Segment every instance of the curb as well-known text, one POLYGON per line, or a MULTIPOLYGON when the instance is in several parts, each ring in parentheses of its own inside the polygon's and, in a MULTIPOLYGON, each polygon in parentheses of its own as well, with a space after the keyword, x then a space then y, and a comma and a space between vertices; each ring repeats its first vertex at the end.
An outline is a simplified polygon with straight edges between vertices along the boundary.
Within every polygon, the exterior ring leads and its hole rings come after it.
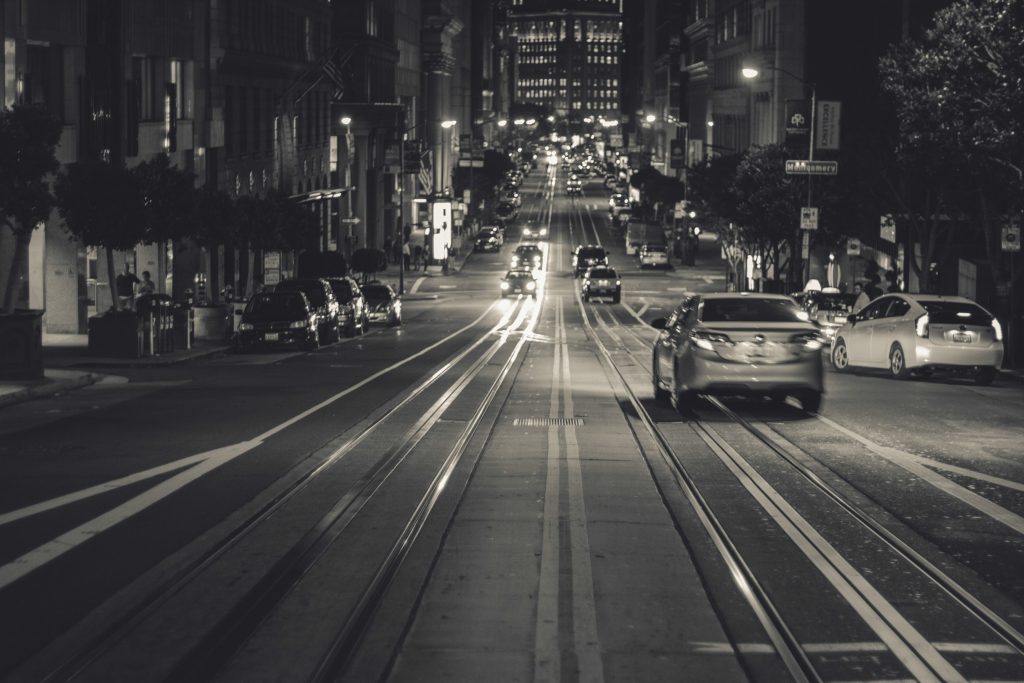
POLYGON ((54 380, 46 384, 28 387, 0 396, 0 408, 34 399, 41 398, 77 389, 96 383, 102 376, 92 373, 86 373, 76 378, 64 380, 54 380))
POLYGON ((196 360, 227 354, 233 348, 229 345, 215 347, 199 352, 183 356, 151 356, 146 358, 128 359, 116 359, 112 358, 96 360, 85 360, 80 363, 73 363, 66 367, 158 367, 174 365, 196 360))

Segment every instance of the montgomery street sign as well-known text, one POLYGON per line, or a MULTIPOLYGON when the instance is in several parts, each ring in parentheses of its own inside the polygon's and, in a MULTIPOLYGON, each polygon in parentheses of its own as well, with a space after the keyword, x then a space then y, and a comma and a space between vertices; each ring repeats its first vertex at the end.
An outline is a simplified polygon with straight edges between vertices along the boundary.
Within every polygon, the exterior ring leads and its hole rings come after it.
POLYGON ((836 175, 838 171, 838 162, 834 161, 785 160, 785 173, 790 174, 819 175, 836 175))

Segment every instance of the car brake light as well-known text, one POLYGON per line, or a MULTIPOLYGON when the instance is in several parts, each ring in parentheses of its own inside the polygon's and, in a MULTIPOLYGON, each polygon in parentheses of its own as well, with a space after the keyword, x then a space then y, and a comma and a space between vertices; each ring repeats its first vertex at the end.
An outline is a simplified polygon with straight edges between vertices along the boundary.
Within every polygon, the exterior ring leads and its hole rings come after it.
POLYGON ((918 336, 924 338, 928 338, 929 334, 929 316, 927 312, 917 318, 915 322, 915 331, 918 336))
POLYGON ((246 331, 253 330, 254 328, 253 324, 247 322, 243 322, 239 324, 238 329, 240 331, 246 331))
POLYGON ((825 345, 826 341, 825 337, 819 332, 808 332, 799 334, 793 336, 791 341, 798 344, 802 344, 805 349, 814 351, 819 350, 825 345))
POLYGON ((714 350, 714 343, 725 344, 731 344, 731 340, 724 334, 693 330, 689 335, 694 344, 700 348, 707 350, 714 350))
POLYGON ((996 318, 992 318, 992 325, 994 336, 996 341, 1003 341, 1003 332, 1001 326, 999 322, 996 318))
POLYGON ((308 320, 297 320, 291 322, 289 326, 291 328, 304 328, 308 327, 308 320))

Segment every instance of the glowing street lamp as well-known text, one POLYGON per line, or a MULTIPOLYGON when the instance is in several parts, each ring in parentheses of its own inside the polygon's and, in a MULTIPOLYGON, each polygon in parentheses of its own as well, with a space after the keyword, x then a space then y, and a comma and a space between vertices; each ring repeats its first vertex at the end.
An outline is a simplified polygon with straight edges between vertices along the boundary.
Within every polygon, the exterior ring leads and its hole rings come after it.
POLYGON ((457 122, 454 120, 445 120, 440 123, 441 127, 445 129, 449 129, 456 125, 457 122))

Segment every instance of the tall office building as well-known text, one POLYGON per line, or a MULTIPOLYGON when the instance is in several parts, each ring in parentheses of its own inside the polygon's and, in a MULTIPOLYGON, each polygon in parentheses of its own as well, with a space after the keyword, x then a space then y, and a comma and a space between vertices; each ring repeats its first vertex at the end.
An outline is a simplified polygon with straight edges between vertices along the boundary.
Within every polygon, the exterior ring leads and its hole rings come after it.
POLYGON ((516 41, 516 61, 515 98, 517 102, 538 104, 575 124, 588 117, 618 117, 620 109, 619 93, 621 74, 622 42, 622 0, 566 0, 559 5, 541 0, 513 0, 509 13, 510 30, 516 41))

